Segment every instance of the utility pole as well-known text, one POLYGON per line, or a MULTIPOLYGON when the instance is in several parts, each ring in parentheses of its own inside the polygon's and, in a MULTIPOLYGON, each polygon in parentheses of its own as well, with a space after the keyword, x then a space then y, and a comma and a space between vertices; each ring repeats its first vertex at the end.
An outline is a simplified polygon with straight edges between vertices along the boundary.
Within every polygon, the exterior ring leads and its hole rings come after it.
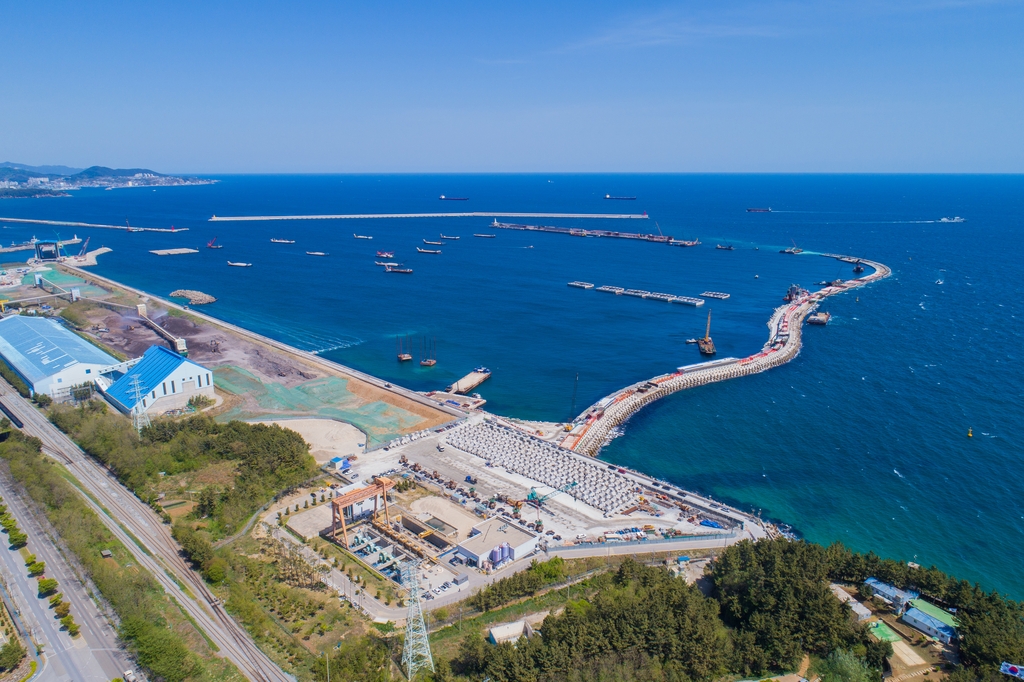
POLYGON ((435 670, 426 629, 420 597, 419 567, 411 562, 407 562, 401 567, 402 583, 409 591, 409 603, 402 663, 405 668, 408 679, 412 680, 417 672, 424 669, 435 670))
POLYGON ((148 414, 143 404, 143 395, 148 389, 142 386, 138 374, 134 374, 130 382, 131 393, 135 403, 131 411, 132 414, 133 424, 140 435, 143 428, 150 426, 150 422, 148 414))

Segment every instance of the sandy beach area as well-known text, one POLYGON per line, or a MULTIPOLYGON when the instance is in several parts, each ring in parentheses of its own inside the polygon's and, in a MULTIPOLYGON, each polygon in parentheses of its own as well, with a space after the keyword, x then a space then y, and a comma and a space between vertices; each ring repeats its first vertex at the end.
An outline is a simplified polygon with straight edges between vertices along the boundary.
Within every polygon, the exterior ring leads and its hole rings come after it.
POLYGON ((323 464, 335 457, 344 457, 352 455, 360 455, 365 451, 366 435, 353 425, 329 419, 307 418, 297 418, 268 421, 258 421, 253 423, 275 424, 299 433, 310 446, 310 452, 318 464, 323 464))

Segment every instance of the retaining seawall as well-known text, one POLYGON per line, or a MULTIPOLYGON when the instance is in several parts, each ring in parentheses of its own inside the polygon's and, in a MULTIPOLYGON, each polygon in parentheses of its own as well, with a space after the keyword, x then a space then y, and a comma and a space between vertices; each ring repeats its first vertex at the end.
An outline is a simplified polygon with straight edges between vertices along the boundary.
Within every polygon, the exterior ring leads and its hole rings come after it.
POLYGON ((874 269, 872 274, 826 287, 776 309, 768 322, 770 333, 768 341, 759 353, 740 359, 716 360, 680 368, 674 372, 632 385, 608 396, 586 410, 574 421, 585 424, 581 431, 566 438, 561 445, 582 454, 596 456, 609 439, 612 430, 648 404, 678 391, 762 372, 790 361, 800 352, 803 320, 827 297, 861 287, 889 276, 892 270, 883 264, 867 260, 832 254, 826 255, 847 262, 859 262, 874 269))

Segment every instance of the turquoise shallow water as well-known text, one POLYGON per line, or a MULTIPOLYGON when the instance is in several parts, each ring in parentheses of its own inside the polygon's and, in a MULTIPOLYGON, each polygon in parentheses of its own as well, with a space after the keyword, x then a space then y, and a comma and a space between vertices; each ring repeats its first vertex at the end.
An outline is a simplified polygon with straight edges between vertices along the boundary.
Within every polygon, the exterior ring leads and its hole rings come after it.
MULTIPOLYGON (((758 350, 767 337, 766 320, 788 286, 849 275, 849 267, 814 252, 849 253, 885 262, 895 271, 890 279, 826 302, 834 320, 828 327, 806 329, 804 349, 794 362, 765 374, 676 394, 635 415, 602 456, 790 523, 806 537, 930 564, 1023 598, 1019 548, 1024 532, 1024 478, 1021 347, 1024 178, 1016 176, 232 176, 202 187, 78 192, 73 198, 3 202, 3 215, 159 226, 188 226, 187 234, 147 234, 77 229, 115 251, 102 257, 97 272, 164 296, 178 287, 201 289, 220 298, 208 312, 415 389, 440 388, 481 363, 495 370, 480 390, 494 412, 556 421, 572 415, 574 377, 579 374, 575 412, 627 383, 700 359, 684 340, 701 334, 708 307, 720 356, 742 356, 758 350), (549 224, 655 230, 705 243, 689 249, 623 241, 508 232, 491 241, 471 237, 487 228, 488 219, 208 223, 209 215, 449 211, 454 210, 565 211, 570 212, 649 211, 650 221, 542 221, 549 224), (733 294, 700 309, 571 289, 565 283, 576 280, 692 295, 713 289, 733 294), (395 338, 436 339, 439 364, 431 369, 395 362, 395 338), (383 274, 373 263, 376 249, 391 250, 416 272, 410 277, 383 274), (462 235, 438 256, 416 254, 415 247, 441 233, 462 235), (147 251, 198 245, 200 254, 159 258, 147 251), (777 253, 793 242, 807 251, 798 257, 777 253), (469 202, 439 202, 439 194, 470 196, 469 202), (227 268, 227 259, 254 262, 251 269, 227 268), (637 196, 636 202, 605 201, 606 194, 637 196), (748 206, 772 206, 771 214, 746 214, 748 206), (296 245, 270 245, 270 237, 295 238, 296 245), (953 214, 966 217, 964 224, 934 222, 953 214), (200 248, 215 235, 225 249, 200 248), (330 251, 328 259, 307 257, 306 250, 330 251), (715 242, 736 244, 737 251, 717 251, 715 242), (354 240, 351 233, 373 234, 373 241, 354 240)), ((53 231, 7 223, 2 240, 49 236, 53 231)), ((65 237, 76 228, 56 228, 65 237)))

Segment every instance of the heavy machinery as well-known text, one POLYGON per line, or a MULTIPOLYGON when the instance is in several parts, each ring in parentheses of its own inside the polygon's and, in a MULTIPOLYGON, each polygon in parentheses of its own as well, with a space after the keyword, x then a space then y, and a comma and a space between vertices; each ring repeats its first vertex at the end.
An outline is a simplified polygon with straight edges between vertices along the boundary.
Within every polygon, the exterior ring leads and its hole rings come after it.
POLYGON ((540 518, 540 509, 544 502, 550 498, 560 493, 569 491, 578 485, 577 481, 573 481, 544 495, 538 495, 536 488, 532 488, 525 501, 526 503, 531 504, 537 508, 537 516, 536 527, 539 532, 542 528, 542 522, 540 518))
POLYGON ((711 313, 709 309, 706 332, 704 337, 697 340, 698 347, 701 354, 706 355, 716 355, 716 348, 710 336, 710 329, 711 313))

